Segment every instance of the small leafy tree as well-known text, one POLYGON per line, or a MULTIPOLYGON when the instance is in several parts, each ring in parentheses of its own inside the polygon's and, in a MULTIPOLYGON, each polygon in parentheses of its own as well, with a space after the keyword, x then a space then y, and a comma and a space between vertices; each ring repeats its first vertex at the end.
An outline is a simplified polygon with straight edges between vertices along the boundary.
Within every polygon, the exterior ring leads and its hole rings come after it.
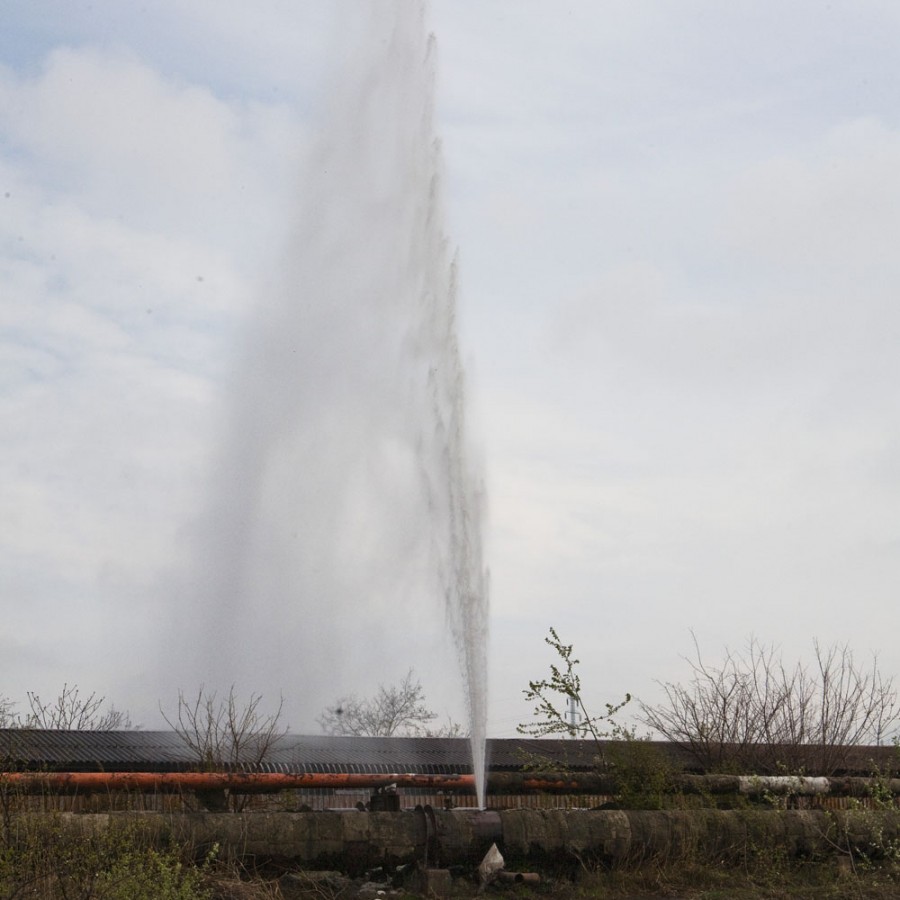
MULTIPOLYGON (((517 729, 519 733, 535 737, 561 735, 593 741, 596 751, 594 764, 615 777, 614 801, 618 806, 630 809, 659 809, 668 806, 673 783, 673 770, 666 756, 645 737, 638 737, 635 726, 625 726, 616 721, 616 715, 633 699, 629 693, 618 704, 606 703, 603 714, 593 716, 587 708, 577 667, 581 663, 573 654, 573 645, 563 643, 555 629, 551 627, 545 641, 555 652, 559 662, 550 664, 550 678, 530 682, 527 690, 523 692, 529 702, 535 703, 534 712, 535 721, 520 724, 517 729)), ((540 753, 523 753, 525 764, 528 768, 559 770, 569 767, 565 759, 551 759, 540 753)))
POLYGON ((462 728, 451 721, 447 725, 435 728, 430 725, 438 716, 427 706, 422 685, 411 668, 398 685, 380 685, 374 696, 366 698, 349 695, 340 698, 324 710, 317 720, 324 733, 332 735, 374 736, 386 737, 395 736, 450 737, 461 736, 462 728))
POLYGON ((597 746, 598 756, 603 759, 602 742, 605 738, 624 736, 625 730, 615 722, 614 717, 631 699, 631 694, 626 694, 623 700, 617 704, 605 703, 605 713, 593 716, 587 709, 582 692, 581 681, 576 667, 581 663, 573 655, 573 645, 563 643, 555 629, 551 627, 545 641, 555 652, 561 664, 551 663, 549 679, 530 681, 528 689, 523 692, 528 702, 535 704, 533 713, 535 721, 519 724, 516 731, 536 738, 551 735, 566 735, 570 737, 593 740, 597 746), (570 715, 570 706, 575 708, 576 716, 574 722, 570 715))

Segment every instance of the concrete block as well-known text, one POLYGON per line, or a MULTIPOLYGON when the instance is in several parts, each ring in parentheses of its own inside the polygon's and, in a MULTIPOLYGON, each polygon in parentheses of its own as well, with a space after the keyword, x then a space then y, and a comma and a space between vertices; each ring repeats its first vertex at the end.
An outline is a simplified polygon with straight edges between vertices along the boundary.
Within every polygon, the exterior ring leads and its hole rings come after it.
POLYGON ((451 895, 451 877, 449 869, 425 869, 420 872, 419 891, 427 898, 433 898, 433 900, 444 900, 451 895))

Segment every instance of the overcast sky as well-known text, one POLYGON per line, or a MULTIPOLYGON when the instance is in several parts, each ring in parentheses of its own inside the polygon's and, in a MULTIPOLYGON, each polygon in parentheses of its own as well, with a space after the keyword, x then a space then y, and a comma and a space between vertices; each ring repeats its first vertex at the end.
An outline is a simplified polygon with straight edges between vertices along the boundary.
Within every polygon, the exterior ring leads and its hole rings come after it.
MULTIPOLYGON (((627 691, 653 701, 658 680, 683 679, 693 630, 709 658, 755 637, 780 644, 787 657, 809 656, 813 640, 848 642, 862 659, 876 652, 889 675, 900 671, 896 594, 900 581, 900 257, 895 248, 900 225, 900 7, 891 2, 540 2, 432 0, 426 19, 437 40, 436 129, 443 141, 445 229, 459 253, 460 334, 468 372, 472 439, 484 466, 488 513, 484 556, 491 573, 491 736, 508 736, 529 713, 521 693, 551 662, 542 640, 551 624, 577 649, 588 699, 597 707, 627 691)), ((0 47, 0 693, 20 700, 28 689, 51 695, 64 681, 105 694, 149 728, 192 675, 182 663, 202 627, 176 588, 221 444, 240 336, 266 313, 263 298, 284 259, 303 255, 295 235, 306 155, 330 114, 335 73, 352 60, 369 3, 322 0, 154 0, 6 0, 0 47)), ((454 675, 437 649, 443 622, 426 604, 414 620, 378 615, 362 638, 348 622, 328 622, 329 598, 286 597, 287 616, 267 607, 262 627, 247 600, 247 645, 236 688, 285 698, 292 729, 315 732, 314 713, 340 692, 366 693, 414 666, 440 716, 462 717, 454 675)), ((402 529, 396 510, 385 510, 384 531, 402 529)))

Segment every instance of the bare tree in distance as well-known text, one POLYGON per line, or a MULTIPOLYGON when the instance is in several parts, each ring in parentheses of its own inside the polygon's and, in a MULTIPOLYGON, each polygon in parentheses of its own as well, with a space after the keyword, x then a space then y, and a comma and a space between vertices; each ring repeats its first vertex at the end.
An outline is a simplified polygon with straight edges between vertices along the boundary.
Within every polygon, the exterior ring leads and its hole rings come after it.
POLYGON ((331 735, 367 736, 382 737, 399 736, 432 737, 459 737, 464 735, 462 726, 449 720, 446 725, 435 728, 431 725, 438 717, 426 704, 424 690, 420 681, 411 668, 398 685, 380 685, 374 696, 366 698, 349 695, 340 698, 324 710, 317 720, 324 733, 331 735))
POLYGON ((6 728, 15 727, 18 723, 17 717, 14 711, 15 706, 15 702, 4 696, 0 696, 0 728, 6 728))
POLYGON ((105 698, 93 692, 83 698, 77 685, 64 684, 61 691, 54 700, 45 703, 35 691, 26 693, 30 710, 23 718, 12 715, 12 703, 4 707, 0 702, 0 720, 5 719, 14 727, 57 730, 75 730, 106 731, 133 728, 129 714, 111 707, 104 710, 105 698))
POLYGON ((814 665, 786 665, 776 648, 751 638, 743 655, 727 650, 721 665, 706 663, 693 632, 694 658, 685 658, 692 672, 688 684, 662 683, 666 701, 654 706, 641 704, 641 721, 667 739, 689 750, 707 771, 739 771, 761 774, 785 772, 797 773, 814 765, 817 774, 830 775, 844 768, 850 747, 883 743, 897 725, 900 714, 893 679, 882 674, 875 655, 868 665, 860 665, 847 645, 824 646, 814 641, 814 665))
POLYGON ((414 736, 433 738, 468 738, 470 734, 469 730, 462 724, 453 720, 449 715, 445 722, 440 725, 423 726, 414 732, 414 736))

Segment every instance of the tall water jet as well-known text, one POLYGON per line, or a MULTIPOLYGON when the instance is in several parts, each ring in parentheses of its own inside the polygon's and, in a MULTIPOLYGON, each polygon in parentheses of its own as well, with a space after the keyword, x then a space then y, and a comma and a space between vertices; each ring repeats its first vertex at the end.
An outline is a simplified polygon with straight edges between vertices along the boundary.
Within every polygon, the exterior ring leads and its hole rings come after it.
MULTIPOLYGON (((195 566, 183 599, 200 612, 189 641, 183 683, 280 687, 289 703, 300 692, 323 706, 343 690, 365 688, 384 659, 414 652, 427 620, 443 615, 460 663, 482 806, 486 715, 488 587, 481 546, 482 492, 467 440, 465 389, 456 320, 456 265, 443 230, 440 145, 434 134, 434 41, 426 34, 423 3, 380 0, 357 26, 366 30, 335 90, 299 189, 299 220, 284 262, 247 326, 230 395, 231 412, 211 492, 214 500, 194 546, 195 566), (361 647, 381 647, 381 653, 366 657, 361 647), (390 643, 400 627, 405 641, 390 643)), ((317 709, 297 708, 308 721, 317 709)))

